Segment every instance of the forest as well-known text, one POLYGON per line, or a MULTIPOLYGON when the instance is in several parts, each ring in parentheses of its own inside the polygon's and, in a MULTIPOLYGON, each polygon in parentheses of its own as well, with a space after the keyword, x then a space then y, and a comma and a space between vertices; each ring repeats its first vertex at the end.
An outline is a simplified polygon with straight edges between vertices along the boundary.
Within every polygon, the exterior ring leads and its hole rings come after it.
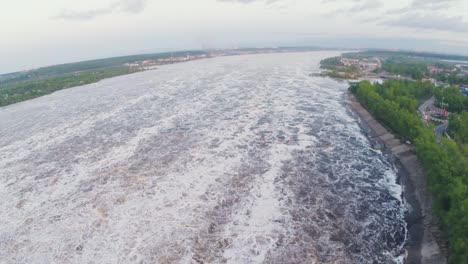
POLYGON ((449 262, 455 264, 468 263, 468 158, 467 135, 468 115, 466 111, 451 117, 451 133, 454 139, 444 138, 438 140, 433 132, 431 125, 424 125, 416 111, 417 102, 421 102, 439 89, 427 82, 393 81, 388 81, 381 84, 372 84, 366 80, 351 86, 350 89, 361 103, 381 122, 387 126, 397 135, 404 140, 409 140, 414 143, 417 155, 428 174, 428 187, 433 195, 435 212, 441 219, 442 227, 448 238, 451 252, 449 262))
POLYGON ((381 70, 397 75, 405 76, 410 77, 416 80, 420 80, 426 75, 427 71, 427 65, 421 62, 410 61, 406 60, 390 58, 384 61, 382 65, 381 70))
POLYGON ((435 76, 436 79, 442 82, 445 82, 451 85, 468 84, 468 75, 463 76, 459 76, 455 71, 455 73, 445 74, 442 73, 435 76))
POLYGON ((92 71, 79 72, 72 74, 68 74, 61 76, 48 78, 44 80, 24 81, 15 83, 0 85, 0 107, 19 102, 31 99, 55 92, 59 90, 75 86, 93 83, 103 79, 136 72, 140 70, 135 68, 123 67, 116 67, 114 68, 109 68, 92 71))
POLYGON ((429 61, 451 60, 460 61, 468 61, 468 56, 458 55, 454 55, 435 53, 426 52, 404 51, 394 51, 374 49, 371 49, 366 51, 360 52, 345 53, 344 56, 348 58, 359 58, 382 57, 404 57, 408 58, 419 59, 429 61))
POLYGON ((344 66, 341 62, 339 58, 340 57, 333 57, 325 59, 320 62, 321 68, 328 69, 334 69, 335 67, 344 66))
POLYGON ((439 107, 442 107, 442 102, 445 108, 450 112, 459 113, 463 111, 468 111, 468 96, 464 96, 461 92, 459 88, 455 86, 451 86, 446 88, 438 87, 434 87, 434 94, 436 97, 438 103, 440 104, 439 107))
POLYGON ((43 80, 47 78, 60 76, 83 71, 94 71, 121 67, 126 63, 138 61, 159 59, 164 58, 186 56, 187 54, 192 55, 208 54, 204 51, 179 51, 177 52, 171 52, 148 54, 135 55, 100 59, 79 62, 63 64, 45 67, 33 70, 0 75, 0 86, 14 83, 24 81, 43 80))
POLYGON ((455 114, 451 115, 449 120, 450 120, 449 132, 456 142, 463 146, 462 150, 464 154, 468 156, 468 112, 465 111, 459 114, 455 114))

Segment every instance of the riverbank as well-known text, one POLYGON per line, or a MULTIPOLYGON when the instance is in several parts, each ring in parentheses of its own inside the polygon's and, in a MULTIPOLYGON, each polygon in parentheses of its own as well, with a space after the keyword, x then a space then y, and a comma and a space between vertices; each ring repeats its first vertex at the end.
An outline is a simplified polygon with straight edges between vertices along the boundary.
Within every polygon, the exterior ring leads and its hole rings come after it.
POLYGON ((374 118, 357 100, 352 93, 348 93, 348 102, 352 110, 361 118, 363 126, 370 140, 383 146, 383 151, 389 155, 396 165, 399 171, 400 181, 404 189, 403 195, 405 199, 407 210, 406 218, 409 236, 406 248, 407 254, 406 263, 431 263, 438 264, 447 262, 448 249, 447 244, 440 230, 437 217, 433 214, 432 207, 432 199, 426 185, 426 174, 421 164, 411 146, 401 142, 374 118))

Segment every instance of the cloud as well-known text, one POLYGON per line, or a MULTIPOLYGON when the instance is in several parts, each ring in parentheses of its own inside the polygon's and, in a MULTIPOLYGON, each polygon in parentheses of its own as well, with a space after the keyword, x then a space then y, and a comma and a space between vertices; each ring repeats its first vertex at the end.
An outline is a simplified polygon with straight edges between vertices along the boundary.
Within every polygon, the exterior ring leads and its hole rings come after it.
POLYGON ((429 9, 433 10, 446 9, 452 6, 452 4, 459 2, 461 0, 413 0, 412 4, 411 4, 410 8, 429 9))
POLYGON ((399 14, 416 11, 423 12, 439 11, 444 10, 451 8, 454 4, 460 3, 461 0, 413 0, 410 4, 404 7, 390 10, 387 11, 386 14, 399 14))
POLYGON ((116 3, 116 5, 121 8, 120 9, 121 11, 129 13, 136 13, 134 14, 141 13, 145 9, 147 2, 147 0, 121 0, 116 3))
POLYGON ((366 15, 362 14, 354 16, 354 20, 362 23, 414 29, 464 33, 468 33, 468 21, 465 21, 462 15, 449 15, 445 11, 456 6, 464 0, 413 0, 408 4, 399 8, 389 9, 385 9, 384 3, 379 0, 375 1, 369 0, 322 0, 322 3, 338 3, 344 6, 325 15, 326 17, 341 14, 354 14, 369 11, 366 15))
POLYGON ((377 9, 383 7, 383 3, 381 1, 375 0, 369 0, 365 1, 359 2, 358 3, 351 7, 346 10, 348 12, 360 12, 377 9))
POLYGON ((418 29, 433 30, 468 33, 468 23, 464 21, 462 16, 455 16, 451 17, 438 14, 421 14, 409 13, 392 20, 388 20, 381 22, 382 25, 404 27, 418 29))
POLYGON ((125 13, 136 14, 141 13, 145 8, 148 0, 117 0, 106 7, 102 8, 87 10, 75 11, 66 9, 62 10, 60 14, 53 18, 59 19, 70 20, 88 20, 93 19, 100 16, 108 15, 114 13, 125 13))
POLYGON ((323 15, 325 17, 330 17, 345 13, 360 13, 368 11, 376 10, 381 8, 384 6, 382 1, 378 0, 353 0, 349 1, 337 0, 322 0, 322 3, 332 3, 339 2, 343 4, 346 3, 350 3, 352 4, 345 7, 343 7, 339 8, 332 11, 323 15))
POLYGON ((263 2, 267 4, 271 4, 279 1, 281 0, 218 0, 218 2, 222 2, 237 3, 248 4, 258 2, 263 2))

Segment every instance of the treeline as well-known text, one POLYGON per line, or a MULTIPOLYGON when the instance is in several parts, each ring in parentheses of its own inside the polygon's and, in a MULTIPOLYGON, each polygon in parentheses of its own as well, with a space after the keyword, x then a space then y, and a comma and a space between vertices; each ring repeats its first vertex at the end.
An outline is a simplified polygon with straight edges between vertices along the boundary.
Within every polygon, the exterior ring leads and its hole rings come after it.
POLYGON ((127 67, 118 67, 116 68, 107 68, 102 70, 81 72, 73 74, 70 74, 58 77, 54 77, 43 80, 29 81, 10 84, 0 86, 0 106, 4 106, 49 94, 62 89, 93 83, 103 79, 136 72, 140 70, 127 67))
MULTIPOLYGON (((434 133, 423 124, 415 110, 414 102, 422 100, 430 94, 435 87, 427 83, 420 82, 392 81, 374 85, 366 81, 351 86, 351 90, 362 104, 380 121, 385 124, 403 139, 411 140, 415 145, 417 154, 428 174, 428 186, 433 195, 435 212, 440 218, 450 243, 451 253, 449 262, 459 264, 468 263, 468 158, 460 149, 462 145, 458 145, 452 140, 443 138, 440 145, 434 133)), ((456 131, 466 130, 466 123, 456 131)))
POLYGON ((345 67, 333 69, 326 73, 326 76, 333 78, 344 79, 356 79, 358 76, 358 72, 357 68, 353 66, 348 66, 350 67, 345 67))
POLYGON ((451 86, 446 88, 438 87, 434 88, 434 93, 436 97, 438 103, 440 107, 442 107, 442 103, 446 104, 445 106, 448 111, 451 112, 459 113, 463 111, 468 111, 468 96, 464 96, 461 92, 459 88, 455 86, 451 86))
POLYGON ((396 75, 407 76, 412 78, 416 80, 421 80, 427 73, 427 66, 425 63, 415 62, 408 62, 410 61, 403 62, 400 60, 386 59, 382 65, 382 70, 396 75))
POLYGON ((320 62, 321 68, 328 69, 333 69, 339 66, 344 66, 341 62, 339 58, 340 57, 333 57, 325 59, 320 62))
POLYGON ((425 100, 427 100, 431 95, 433 91, 434 87, 431 83, 427 82, 422 82, 420 81, 416 82, 404 80, 401 81, 397 80, 390 80, 380 84, 374 85, 374 87, 379 94, 385 99, 392 101, 397 102, 401 108, 408 110, 410 112, 414 112, 417 110, 417 106, 425 100))
POLYGON ((399 75, 412 78, 417 80, 421 80, 427 74, 428 70, 427 66, 428 62, 424 59, 419 57, 411 57, 403 53, 396 52, 376 51, 364 51, 366 52, 349 53, 345 53, 343 56, 347 58, 354 59, 367 59, 375 57, 383 58, 382 64, 380 68, 375 70, 376 74, 384 71, 390 73, 394 75, 399 75))
POLYGON ((189 50, 187 51, 168 52, 160 53, 146 54, 125 56, 101 59, 91 60, 79 62, 63 64, 39 68, 39 69, 23 72, 19 72, 1 75, 0 76, 0 85, 10 84, 23 81, 30 80, 28 81, 38 80, 70 74, 83 71, 98 71, 110 68, 117 68, 121 67, 126 63, 137 62, 135 61, 151 60, 174 57, 183 57, 187 55, 193 56, 196 55, 209 54, 205 51, 197 51, 189 50))
POLYGON ((354 79, 358 77, 359 75, 359 68, 356 66, 344 66, 341 61, 339 57, 332 57, 323 60, 320 62, 321 68, 329 70, 326 74, 326 76, 333 78, 354 79))
POLYGON ((448 74, 444 73, 437 74, 435 77, 438 81, 445 82, 451 85, 463 85, 461 84, 467 85, 468 83, 468 75, 460 76, 457 74, 459 73, 458 71, 453 73, 448 74))
POLYGON ((468 60, 468 56, 454 55, 434 53, 424 52, 400 51, 376 50, 367 50, 367 51, 352 53, 345 53, 344 55, 351 58, 376 57, 393 57, 397 56, 402 57, 402 56, 410 58, 425 60, 453 60, 466 61, 468 60))
POLYGON ((377 57, 383 58, 383 62, 381 68, 377 69, 376 74, 385 71, 393 74, 412 78, 416 80, 420 80, 425 77, 432 78, 450 85, 468 85, 468 76, 463 74, 462 70, 458 69, 452 72, 448 72, 433 74, 428 71, 428 66, 433 65, 438 68, 443 69, 450 70, 454 69, 457 60, 466 60, 466 56, 447 55, 441 54, 428 53, 408 52, 401 51, 401 52, 372 50, 368 51, 351 53, 346 53, 342 55, 347 58, 358 59, 377 57), (452 62, 448 60, 453 60, 452 62))
POLYGON ((456 141, 461 145, 464 145, 464 148, 462 150, 467 157, 468 155, 468 112, 465 111, 460 114, 453 114, 450 116, 449 123, 450 121, 449 131, 451 135, 454 139, 456 141))

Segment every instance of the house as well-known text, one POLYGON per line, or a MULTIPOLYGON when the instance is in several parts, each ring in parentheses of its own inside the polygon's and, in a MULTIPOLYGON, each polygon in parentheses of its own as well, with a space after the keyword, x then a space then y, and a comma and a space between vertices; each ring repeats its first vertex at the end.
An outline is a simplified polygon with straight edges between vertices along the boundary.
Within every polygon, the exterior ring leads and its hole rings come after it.
POLYGON ((341 57, 340 60, 341 63, 345 66, 358 66, 359 64, 359 60, 357 59, 350 59, 341 57))
POLYGON ((429 72, 434 75, 434 74, 447 73, 453 73, 457 71, 457 69, 456 67, 450 68, 441 68, 434 66, 429 66, 427 67, 429 72))

